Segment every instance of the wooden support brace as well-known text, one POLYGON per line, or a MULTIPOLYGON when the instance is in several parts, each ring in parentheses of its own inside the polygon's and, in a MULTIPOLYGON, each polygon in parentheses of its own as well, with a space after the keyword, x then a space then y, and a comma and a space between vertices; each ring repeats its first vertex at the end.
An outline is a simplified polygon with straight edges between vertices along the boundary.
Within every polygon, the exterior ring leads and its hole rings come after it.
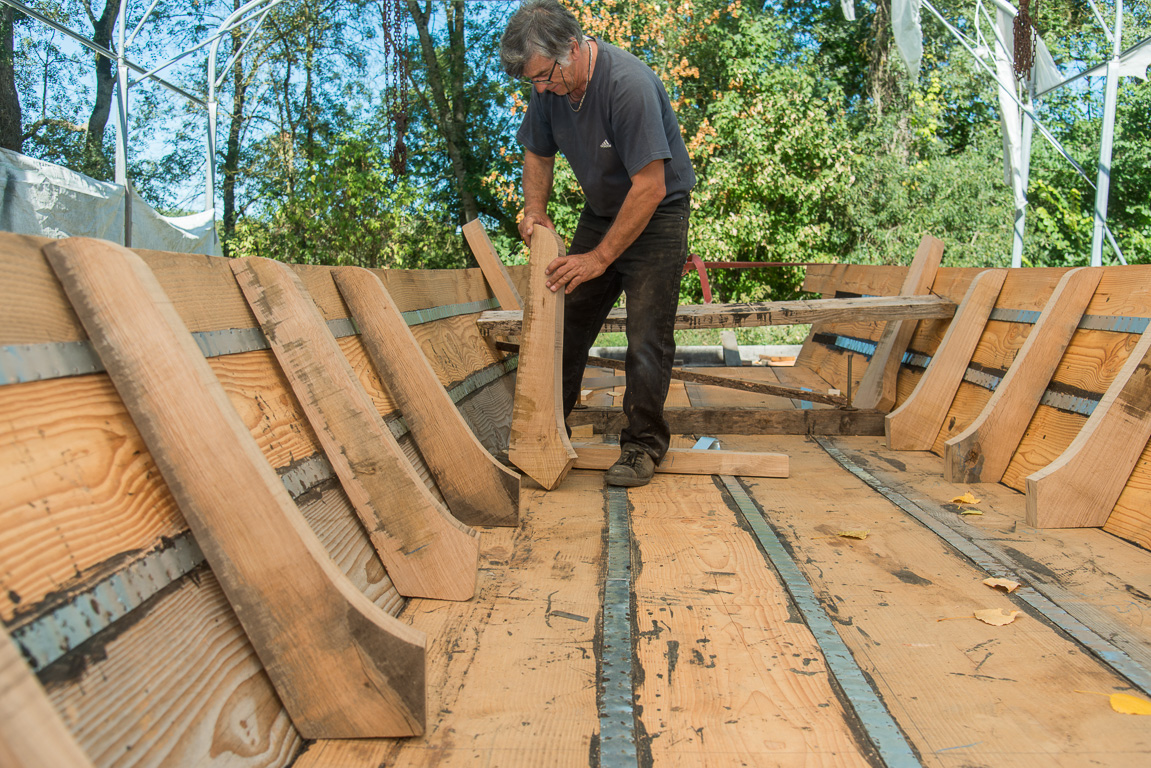
POLYGON ((22 657, 0 623, 0 766, 7 768, 90 768, 92 764, 59 716, 38 680, 22 657))
POLYGON ((478 572, 479 533, 456 521, 424 485, 369 398, 296 273, 286 265, 270 259, 252 258, 232 261, 233 272, 344 489, 398 591, 404 596, 464 600, 473 596, 478 572))
POLYGON ((307 524, 249 432, 156 278, 138 256, 116 244, 74 237, 46 245, 44 250, 104 365, 296 727, 305 738, 361 738, 411 735, 423 732, 425 716, 424 634, 398 621, 368 600, 339 570, 307 524))
POLYGON ((519 475, 500 465, 477 439, 442 386, 399 310, 379 278, 369 270, 344 266, 333 271, 334 279, 361 332, 361 338, 380 376, 402 413, 429 468, 453 515, 462 522, 471 525, 515 526, 518 522, 519 475))
POLYGON ((576 457, 566 435, 562 405, 563 291, 553 292, 547 288, 545 270, 548 264, 565 252, 563 243, 555 232, 543 227, 535 227, 531 247, 528 304, 525 309, 509 446, 509 459, 519 468, 546 489, 554 489, 570 469, 576 457))
POLYGON ((1034 414, 1042 395, 1057 367, 1100 280, 1101 269, 1082 268, 1069 271, 1063 276, 1006 374, 977 418, 960 434, 947 441, 944 454, 944 475, 949 482, 1000 482, 1034 414))
MULTIPOLYGON (((727 475, 772 478, 785 478, 789 476, 789 457, 785 454, 742 452, 717 450, 669 449, 655 471, 664 474, 713 475, 727 475)), ((572 444, 578 456, 573 468, 584 469, 605 470, 611 467, 620 456, 620 447, 616 445, 592 444, 572 444)))
POLYGON ((888 448, 894 450, 929 450, 933 445, 952 403, 998 297, 1008 270, 987 270, 978 274, 972 282, 928 367, 913 392, 901 406, 886 416, 885 427, 888 448))
MULTIPOLYGON (((873 409, 890 412, 896 401, 898 372, 904 354, 916 329, 917 321, 887 321, 852 404, 861 409, 873 409)), ((928 294, 941 262, 944 246, 943 242, 929 235, 924 235, 904 281, 901 291, 902 295, 928 294)))
POLYGON ((494 295, 503 310, 522 310, 523 304, 517 289, 511 279, 506 267, 496 252, 487 233, 477 218, 463 225, 463 233, 494 295))
POLYGON ((1046 467, 1030 475, 1026 481, 1026 519, 1028 524, 1039 528, 1100 527, 1106 523, 1151 435, 1151 328, 1145 330, 1120 371, 1077 436, 1060 457, 1046 467))

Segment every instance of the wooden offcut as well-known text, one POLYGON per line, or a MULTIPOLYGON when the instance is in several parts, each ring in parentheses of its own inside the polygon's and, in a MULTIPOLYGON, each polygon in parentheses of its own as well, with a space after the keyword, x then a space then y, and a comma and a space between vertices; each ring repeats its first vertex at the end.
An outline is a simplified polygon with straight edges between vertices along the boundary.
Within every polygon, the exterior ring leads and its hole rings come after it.
POLYGON ((894 450, 929 450, 934 443, 988 320, 1007 274, 1007 270, 989 270, 979 274, 970 286, 929 365, 912 394, 896 409, 886 416, 885 425, 888 447, 894 450))
POLYGON ((950 482, 999 482, 1023 436, 1040 400, 1075 332, 1079 322, 1100 280, 1101 272, 1098 268, 1081 268, 1067 272, 1061 279, 1008 371, 976 419, 961 433, 946 442, 944 454, 944 475, 950 482))
POLYGON ((531 245, 529 290, 525 309, 508 458, 522 471, 546 489, 555 489, 577 458, 566 436, 562 405, 563 291, 552 292, 546 285, 545 267, 565 252, 563 243, 555 232, 544 227, 535 227, 531 245))
POLYGON ((421 481, 367 395, 296 274, 287 266, 270 259, 254 258, 233 261, 233 271, 328 458, 399 592, 404 595, 448 599, 469 599, 474 593, 479 546, 477 532, 456 521, 421 481))
POLYGON ((378 277, 368 269, 345 267, 334 271, 333 276, 361 332, 361 338, 377 371, 399 407, 452 514, 467 525, 516 525, 518 520, 519 476, 498 463, 478 441, 441 385, 413 334, 378 277))
MULTIPOLYGON (((853 401, 853 405, 859 408, 890 411, 896 403, 896 390, 898 373, 902 358, 916 330, 917 321, 905 320, 893 320, 887 322, 853 401)), ((927 294, 930 290, 941 262, 944 248, 943 242, 929 235, 924 235, 907 274, 900 293, 904 296, 927 294)))
POLYGON ((45 246, 44 251, 204 553, 300 733, 307 737, 346 738, 409 735, 422 731, 424 721, 424 636, 378 609, 336 568, 252 439, 174 308, 145 264, 132 252, 108 242, 73 237, 45 246))
POLYGON ((523 304, 517 289, 511 279, 507 269, 497 254, 485 229, 477 218, 465 224, 462 229, 471 250, 484 275, 493 294, 503 310, 522 310, 523 304))
POLYGON ((1123 367, 1074 440, 1058 459, 1026 479, 1026 517, 1028 524, 1042 528, 1083 527, 1101 527, 1106 523, 1136 464, 1151 438, 1151 328, 1144 331, 1123 367))
MULTIPOLYGON (((722 475, 776 478, 787 478, 789 473, 789 463, 787 454, 746 452, 715 450, 695 450, 670 448, 655 469, 656 473, 692 475, 722 475)), ((579 469, 607 470, 620 456, 620 446, 613 445, 577 443, 572 445, 578 456, 573 468, 579 469)))

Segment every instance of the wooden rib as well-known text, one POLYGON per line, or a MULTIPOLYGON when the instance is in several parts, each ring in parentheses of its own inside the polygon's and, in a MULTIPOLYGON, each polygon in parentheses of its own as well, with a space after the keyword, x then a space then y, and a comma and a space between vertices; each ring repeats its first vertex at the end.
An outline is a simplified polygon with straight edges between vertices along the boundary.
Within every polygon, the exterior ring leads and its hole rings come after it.
POLYGON ((506 267, 496 252, 481 222, 477 218, 463 225, 463 233, 494 295, 504 310, 522 310, 523 304, 519 293, 511 279, 506 267))
POLYGON ((333 276, 361 332, 361 338, 376 368, 403 415, 451 512, 462 522, 473 525, 516 525, 518 521, 519 475, 503 467, 480 444, 441 385, 417 341, 379 279, 367 269, 344 267, 334 271, 333 276))
POLYGON ((576 458, 566 435, 562 409, 563 291, 553 292, 547 288, 545 270, 550 261, 564 254, 564 245, 555 232, 538 226, 532 238, 528 303, 525 312, 508 457, 519 468, 546 489, 554 489, 567 473, 576 458))
POLYGON ((0 764, 8 768, 84 768, 92 765, 56 712, 40 684, 0 624, 0 764))
MULTIPOLYGON (((690 305, 678 306, 675 329, 731 328, 807 324, 817 322, 866 321, 874 322, 890 320, 951 318, 957 307, 952 301, 934 296, 871 296, 854 298, 835 298, 737 304, 690 305)), ((485 311, 476 322, 482 335, 514 335, 519 333, 522 313, 513 310, 485 311)), ((603 327, 603 331, 624 331, 626 324, 626 308, 612 309, 603 327)))
MULTIPOLYGON (((759 453, 713 450, 672 449, 668 450, 660 464, 655 467, 656 473, 691 475, 726 475, 780 478, 788 477, 789 463, 787 454, 759 453)), ((573 468, 581 469, 606 470, 620 457, 620 446, 597 444, 572 444, 578 456, 573 468)))
POLYGON ((999 482, 1029 424, 1044 390, 1052 377, 1100 280, 1101 269, 1081 268, 1067 272, 1061 279, 1008 371, 977 418, 961 433, 946 442, 944 453, 944 477, 951 482, 999 482))
MULTIPOLYGON (((872 356, 853 402, 857 408, 890 411, 895 404, 897 379, 902 358, 916 329, 916 321, 888 321, 872 356)), ((929 292, 941 262, 944 246, 943 242, 929 235, 924 235, 904 281, 901 292, 904 296, 925 294, 929 292)))
POLYGON ((299 731, 306 737, 358 737, 413 734, 422 731, 424 719, 424 636, 375 607, 334 565, 252 439, 196 345, 147 266, 134 253, 112 243, 74 237, 45 246, 45 252, 195 536, 299 731))
POLYGON ((929 450, 933 444, 993 309, 1007 274, 1007 270, 988 270, 979 274, 972 282, 919 384, 904 403, 886 417, 885 426, 888 448, 895 450, 929 450))
POLYGON ((1029 525, 1044 528, 1077 527, 1101 527, 1106 523, 1135 465, 1151 438, 1151 328, 1143 332, 1137 345, 1077 436, 1059 458, 1026 479, 1026 518, 1029 525))
POLYGON ((474 593, 479 550, 478 533, 455 520, 422 483, 372 403, 295 273, 287 265, 268 259, 256 258, 233 261, 233 271, 308 419, 398 591, 403 595, 448 599, 469 599, 474 593))

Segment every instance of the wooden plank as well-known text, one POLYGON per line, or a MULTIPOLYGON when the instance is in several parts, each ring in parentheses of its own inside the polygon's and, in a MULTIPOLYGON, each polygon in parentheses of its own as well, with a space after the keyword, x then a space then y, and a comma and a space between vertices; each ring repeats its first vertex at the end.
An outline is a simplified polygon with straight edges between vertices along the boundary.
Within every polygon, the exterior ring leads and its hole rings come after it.
POLYGON ((93 765, 59 717, 41 686, 0 623, 0 764, 8 768, 84 768, 93 765))
MULTIPOLYGON (((859 408, 889 411, 895 406, 897 379, 902 358, 916 329, 916 322, 908 320, 887 321, 852 404, 859 408)), ((924 235, 907 274, 900 293, 905 296, 925 294, 929 292, 941 262, 944 248, 943 242, 929 235, 924 235)))
MULTIPOLYGON (((826 409, 810 409, 768 410, 752 407, 682 407, 678 408, 666 408, 664 413, 673 434, 697 434, 708 435, 731 434, 765 434, 882 435, 884 414, 878 411, 826 409)), ((572 411, 568 419, 569 425, 592 424, 597 432, 617 435, 626 422, 619 407, 588 407, 572 411)))
POLYGON ((1151 330, 1144 330, 1137 345, 1077 436, 1060 457, 1046 467, 1030 475, 1026 481, 1027 523, 1037 527, 1101 527, 1106 523, 1135 465, 1151 438, 1151 330))
MULTIPOLYGON (((677 310, 675 329, 704 329, 798 325, 816 322, 859 321, 884 321, 894 319, 916 319, 951 318, 957 308, 953 302, 934 296, 881 296, 877 297, 803 300, 732 304, 682 305, 677 310)), ((476 322, 483 335, 512 335, 520 333, 521 312, 500 310, 483 312, 476 322)), ((602 329, 606 331, 626 331, 626 308, 614 308, 609 314, 602 329)))
MULTIPOLYGON (((658 473, 667 474, 748 476, 782 478, 788 477, 788 458, 785 454, 773 453, 756 453, 719 450, 696 450, 671 448, 654 470, 658 473)), ((615 445, 577 443, 572 445, 578 456, 573 468, 582 469, 607 470, 620 457, 620 447, 615 445)))
POLYGON ((479 533, 457 522, 428 492, 372 404, 293 270, 271 259, 253 258, 233 261, 233 271, 330 461, 398 590, 402 595, 465 600, 474 594, 479 533))
POLYGON ((335 280, 361 331, 361 337, 377 370, 400 408, 428 466, 455 517, 468 525, 516 525, 518 520, 519 475, 505 468, 493 459, 472 433, 442 386, 388 293, 375 275, 364 269, 346 267, 334 271, 335 280))
POLYGON ((504 310, 522 310, 523 304, 519 293, 511 279, 506 267, 496 252, 492 243, 481 222, 476 218, 463 225, 463 230, 466 240, 482 271, 492 292, 504 310))
POLYGON ((547 288, 545 270, 548 264, 564 252, 564 246, 557 234, 548 228, 537 227, 533 235, 530 260, 531 276, 525 311, 509 448, 509 459, 522 471, 546 489, 554 489, 570 469, 576 457, 567 438, 562 406, 563 291, 553 292, 547 288))
POLYGON ((47 245, 44 250, 200 545, 258 652, 294 722, 304 736, 354 737, 407 734, 421 730, 423 722, 423 637, 374 606, 339 572, 296 510, 285 489, 259 451, 191 337, 145 264, 133 253, 109 242, 75 238, 47 245))
POLYGON ((1081 268, 1065 273, 1020 350, 1017 357, 980 414, 962 433, 947 441, 944 456, 945 477, 952 482, 996 482, 1000 480, 1025 432, 1041 396, 1066 349, 1101 277, 1099 269, 1081 268))
POLYGON ((933 444, 985 327, 1007 274, 1006 270, 989 270, 982 273, 971 283, 955 317, 938 347, 926 372, 910 397, 885 418, 885 426, 888 447, 894 450, 928 450, 933 444))

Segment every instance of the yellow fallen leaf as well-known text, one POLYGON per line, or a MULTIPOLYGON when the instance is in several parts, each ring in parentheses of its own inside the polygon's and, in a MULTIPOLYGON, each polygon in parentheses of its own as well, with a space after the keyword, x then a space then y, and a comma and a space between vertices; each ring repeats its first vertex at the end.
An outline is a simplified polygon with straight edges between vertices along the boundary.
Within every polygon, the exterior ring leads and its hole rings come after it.
POLYGON ((987 609, 974 612, 974 617, 987 624, 994 626, 1002 626, 1013 622, 1020 611, 1014 610, 1010 612, 1004 609, 996 608, 998 609, 987 609))
POLYGON ((1139 715, 1151 715, 1151 702, 1133 695, 1120 693, 1109 694, 1092 691, 1075 690, 1079 693, 1083 693, 1095 695, 1108 696, 1112 708, 1116 713, 1139 715))
POLYGON ((960 511, 961 515, 981 515, 985 514, 981 511, 976 509, 965 509, 960 511))
POLYGON ((849 531, 841 531, 836 534, 840 537, 858 539, 866 539, 869 534, 869 530, 853 530, 849 531))
POLYGON ((972 493, 969 491, 962 495, 954 498, 952 498, 950 503, 957 504, 977 504, 981 502, 981 500, 974 497, 972 493))
POLYGON ((1021 585, 1017 582, 1002 578, 988 578, 981 583, 993 588, 1002 588, 1006 593, 1011 593, 1021 585))

